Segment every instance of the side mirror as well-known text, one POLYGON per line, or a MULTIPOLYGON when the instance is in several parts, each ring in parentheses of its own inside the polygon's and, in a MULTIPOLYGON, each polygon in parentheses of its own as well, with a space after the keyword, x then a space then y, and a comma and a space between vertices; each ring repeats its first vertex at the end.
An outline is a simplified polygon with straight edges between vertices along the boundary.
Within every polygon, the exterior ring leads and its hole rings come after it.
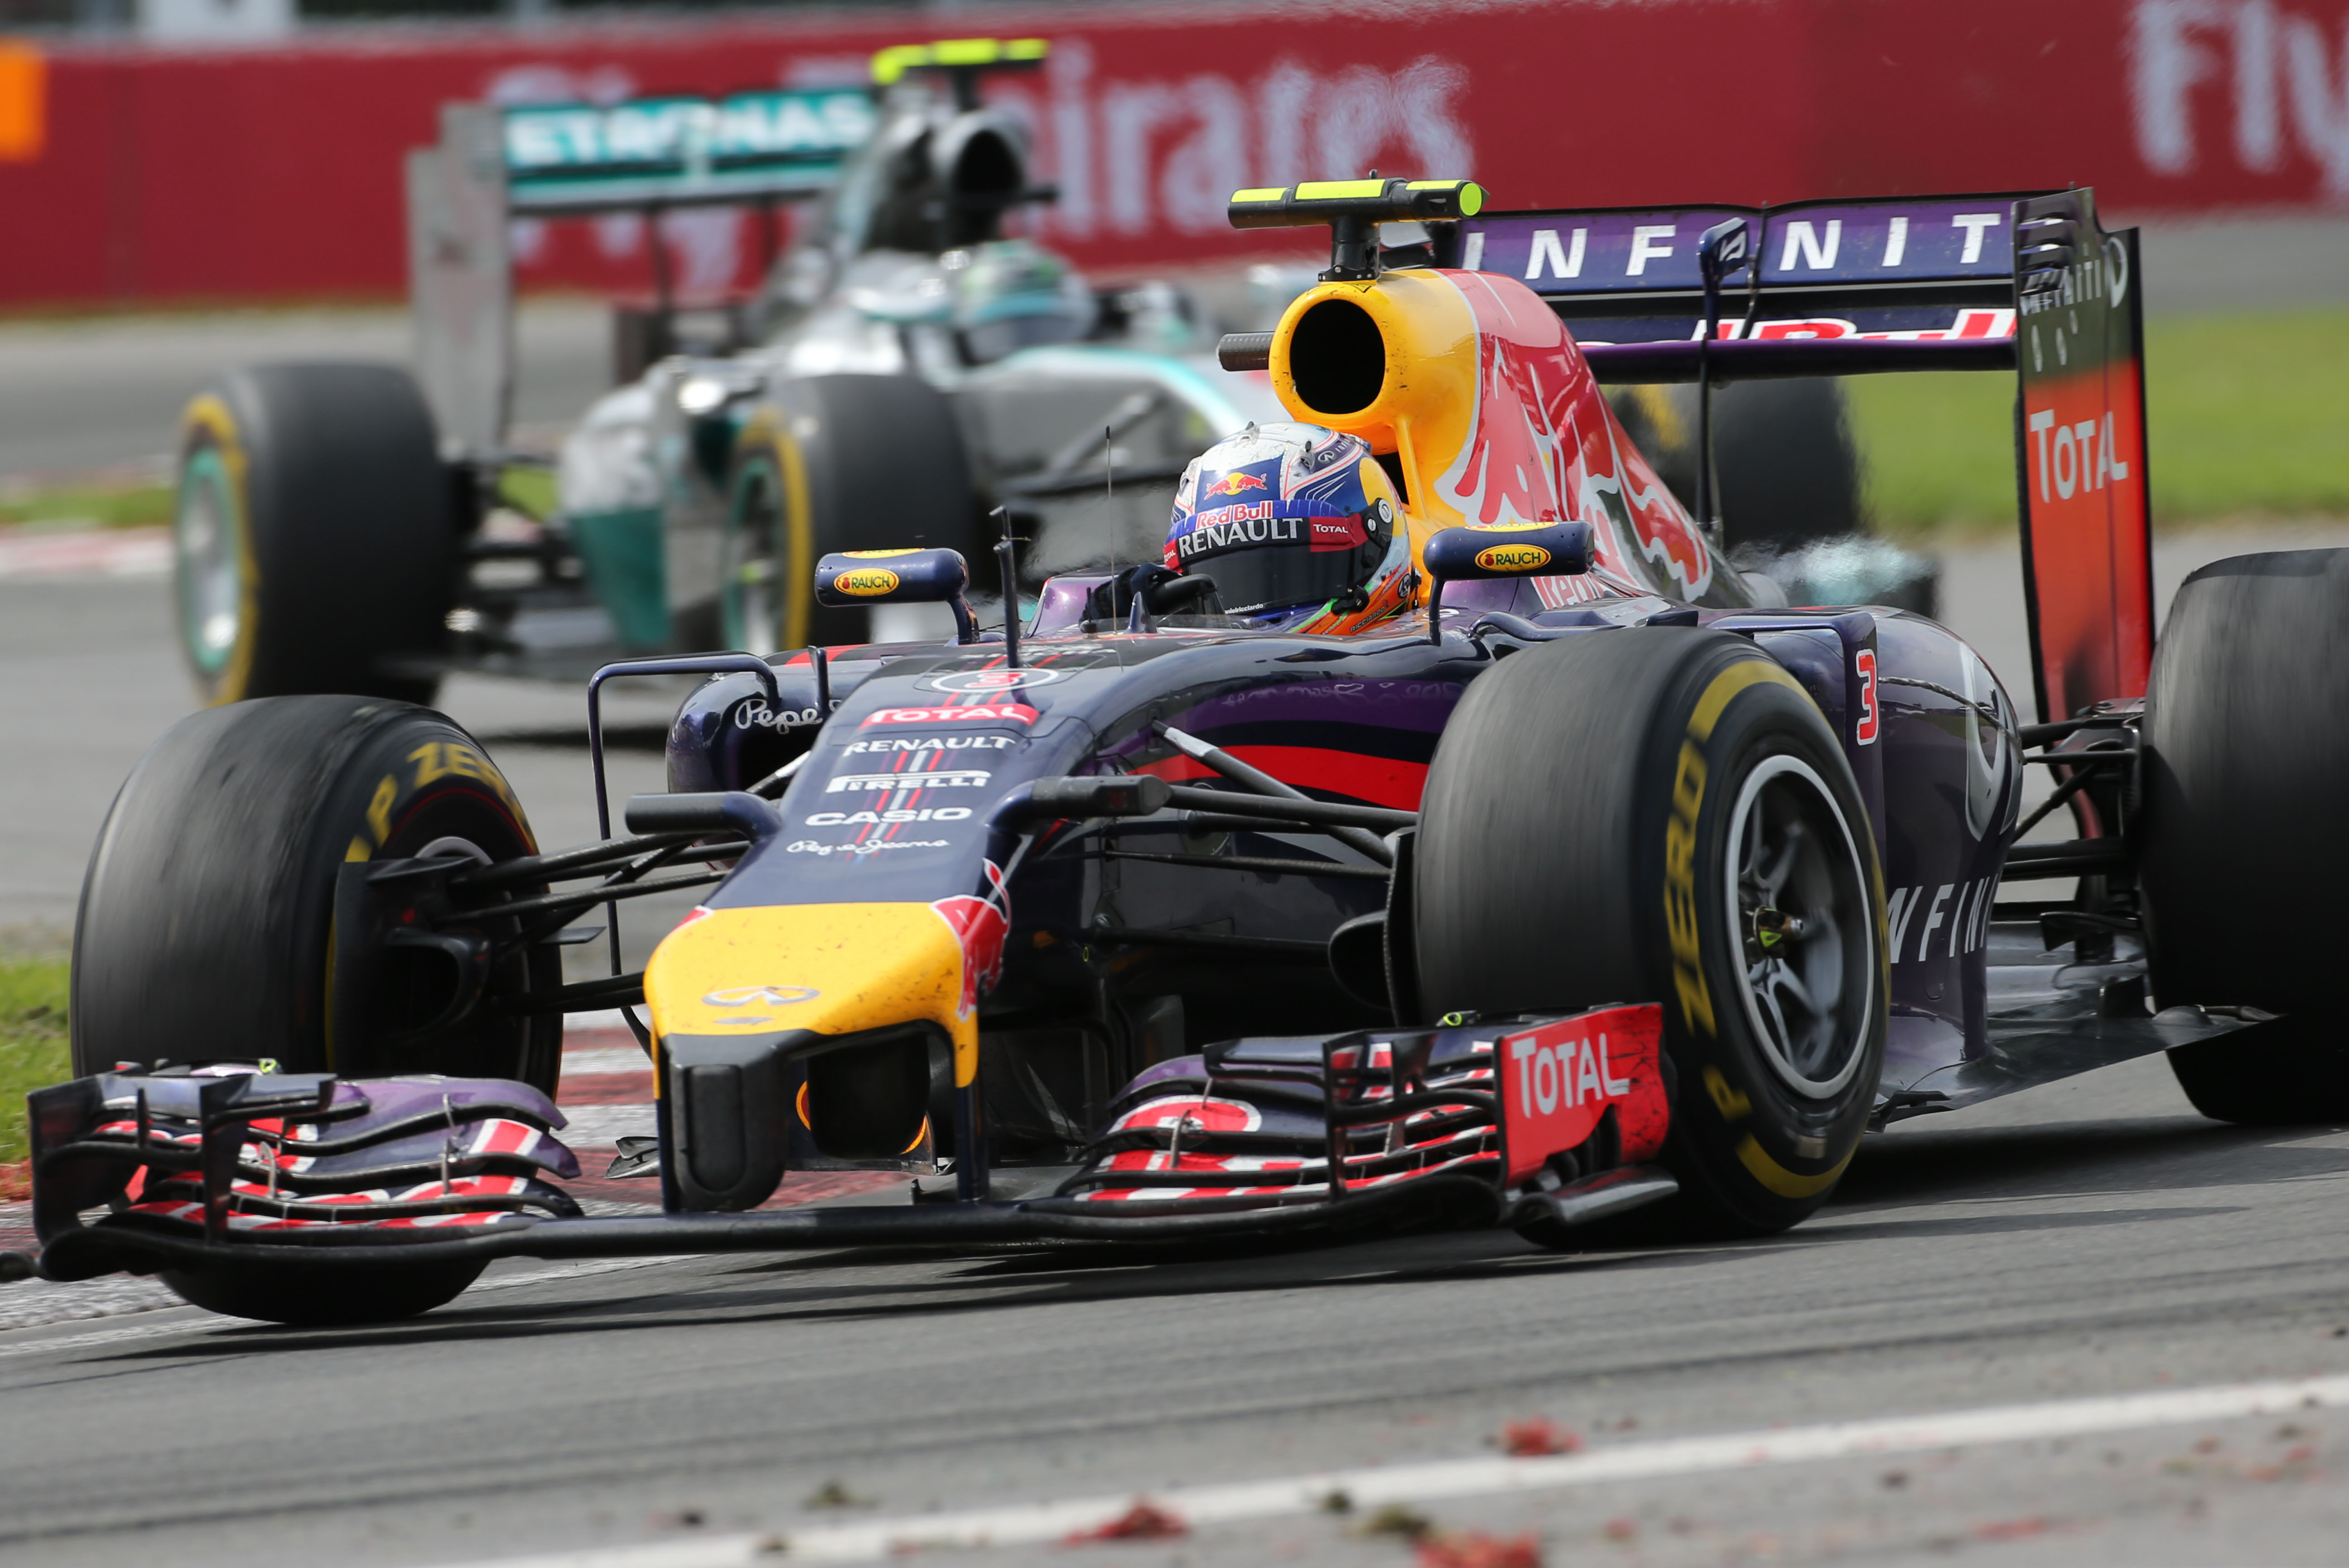
POLYGON ((736 833, 755 843, 772 834, 781 824, 773 805, 759 796, 740 791, 727 792, 642 794, 630 797, 623 819, 631 833, 647 835, 674 832, 736 833))
POLYGON ((979 640, 977 624, 966 598, 970 578, 967 563, 959 552, 942 548, 853 551, 828 555, 820 559, 813 576, 816 603, 825 607, 841 608, 885 603, 937 602, 950 606, 957 622, 958 643, 968 645, 979 640))
POLYGON ((1430 644, 1440 644, 1443 588, 1450 581, 1574 575, 1588 573, 1593 562, 1594 540, 1590 525, 1582 522, 1458 526, 1439 531, 1429 539, 1423 552, 1423 565, 1433 584, 1428 610, 1430 644))

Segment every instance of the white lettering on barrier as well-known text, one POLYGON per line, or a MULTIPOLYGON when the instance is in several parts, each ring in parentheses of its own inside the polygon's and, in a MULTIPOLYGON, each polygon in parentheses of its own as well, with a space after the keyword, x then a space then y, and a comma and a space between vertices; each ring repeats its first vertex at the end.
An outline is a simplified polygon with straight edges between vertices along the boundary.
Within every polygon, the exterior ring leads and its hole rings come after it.
POLYGON ((2349 193, 2349 109, 2337 85, 2349 60, 2349 38, 2342 39, 2340 64, 2326 22, 2263 0, 2136 0, 2124 54, 2131 67, 2130 88, 2138 153, 2155 172, 2175 178, 2194 173, 2201 161, 2195 115, 2198 105, 2219 106, 2230 89, 2234 119, 2230 140, 2237 166, 2248 173, 2271 175, 2289 167, 2284 133, 2288 125, 2299 150, 2322 171, 2321 193, 2336 201, 2349 193))

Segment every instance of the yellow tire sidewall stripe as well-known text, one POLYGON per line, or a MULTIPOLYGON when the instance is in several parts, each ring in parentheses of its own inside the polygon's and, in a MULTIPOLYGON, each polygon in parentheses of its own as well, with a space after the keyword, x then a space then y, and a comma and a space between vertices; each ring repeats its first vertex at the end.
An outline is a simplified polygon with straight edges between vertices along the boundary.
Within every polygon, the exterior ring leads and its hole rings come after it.
POLYGON ((257 639, 259 576, 253 552, 247 480, 248 465, 235 418, 224 401, 215 394, 204 393, 192 400, 182 415, 185 436, 208 435, 228 478, 229 499, 236 513, 233 523, 238 553, 239 620, 237 639, 229 661, 208 695, 211 706, 242 701, 250 684, 254 647, 257 639))
MULTIPOLYGON (((1811 702, 1809 693, 1783 668, 1763 657, 1739 659, 1712 678, 1692 710, 1680 753, 1666 853, 1666 922, 1672 939, 1675 981, 1686 1024, 1709 1039, 1714 1035, 1713 1007, 1699 948, 1701 927, 1692 907, 1675 910, 1674 893, 1692 905, 1696 822, 1703 805, 1705 762, 1702 753, 1728 706, 1741 694, 1759 685, 1779 685, 1811 702)), ((1801 1199, 1814 1197, 1836 1184, 1856 1153, 1857 1143, 1826 1171, 1814 1175, 1798 1174, 1777 1162, 1749 1131, 1735 1147, 1738 1160, 1763 1188, 1782 1199, 1801 1199)), ((1740 1117, 1749 1106, 1744 1096, 1724 1085, 1714 1086, 1713 1098, 1730 1120, 1723 1090, 1734 1096, 1740 1117)), ((1871 852, 1868 857, 1880 892, 1881 877, 1871 852)))
POLYGON ((1826 1172, 1811 1176, 1799 1175, 1780 1165, 1761 1147, 1753 1134, 1747 1133, 1736 1149, 1741 1163, 1767 1189, 1781 1197, 1798 1199, 1813 1197, 1831 1187, 1840 1177, 1857 1152, 1857 1143, 1826 1172))

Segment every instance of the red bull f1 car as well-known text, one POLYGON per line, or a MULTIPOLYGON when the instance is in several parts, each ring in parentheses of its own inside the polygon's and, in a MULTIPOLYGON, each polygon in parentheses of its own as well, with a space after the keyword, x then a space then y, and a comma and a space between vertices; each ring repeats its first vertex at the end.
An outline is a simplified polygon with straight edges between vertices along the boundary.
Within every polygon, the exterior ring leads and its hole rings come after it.
MULTIPOLYGON (((154 1272, 202 1305, 287 1322, 395 1317, 451 1299, 492 1259, 1049 1241, 1218 1243, 1487 1225, 1567 1248, 1588 1221, 1759 1235, 1816 1211, 1872 1128, 2161 1050, 2205 1112, 2246 1122, 2341 1114, 2349 1090, 2326 1000, 2341 918, 2314 893, 2349 857, 2329 795, 2349 747, 2349 563, 2329 551, 2224 561, 2189 581, 2154 649, 2135 234, 2103 231, 2087 191, 1749 208, 1495 213, 1471 182, 1375 179, 1238 192, 1236 224, 1329 226, 1331 266, 1267 337, 1226 339, 1227 367, 1267 368, 1293 423, 1253 426, 1209 449, 1183 477, 1163 560, 1049 582, 1032 618, 978 628, 964 556, 921 548, 827 556, 813 574, 822 602, 945 604, 955 639, 642 660, 597 673, 701 673, 668 738, 671 791, 626 802, 623 835, 546 854, 489 754, 444 717, 382 698, 285 696, 201 711, 165 734, 122 788, 93 857, 78 920, 71 1022, 78 1079, 32 1096, 39 1273, 154 1272), (2035 719, 1959 638, 1904 609, 1773 606, 1720 555, 1706 496, 1682 505, 1623 431, 1603 386, 1732 381, 1914 369, 2015 373, 2018 470, 2033 631, 2035 719), (619 1160, 658 1182, 658 1211, 584 1218, 561 1184, 578 1170, 551 1100, 565 1012, 637 1007, 658 1090, 658 1141, 619 1160), (565 985, 554 955, 572 921, 640 894, 708 888, 642 971, 565 985), (782 1208, 796 1171, 864 1166, 926 1177, 905 1205, 782 1208), (1379 223, 1430 224, 1425 254, 1381 254, 1379 223), (2058 810, 2075 837, 2023 840, 2058 810), (2055 789, 2023 812, 2029 768, 2055 789)), ((1008 519, 997 580, 1018 570, 1008 519)))

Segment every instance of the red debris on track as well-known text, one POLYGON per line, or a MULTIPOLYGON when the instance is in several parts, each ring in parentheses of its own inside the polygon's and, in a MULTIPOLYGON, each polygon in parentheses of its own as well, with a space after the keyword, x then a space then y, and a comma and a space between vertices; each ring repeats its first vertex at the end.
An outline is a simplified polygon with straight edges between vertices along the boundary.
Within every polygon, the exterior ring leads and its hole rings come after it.
POLYGON ((1539 1457, 1579 1452, 1584 1446, 1582 1437, 1574 1429, 1558 1426, 1546 1418, 1533 1419, 1507 1423, 1503 1429, 1501 1447, 1510 1457, 1539 1457))
POLYGON ((1988 1541, 2004 1541, 2023 1539, 2046 1532, 2051 1527, 2050 1521, 2044 1516, 2032 1516, 2027 1518, 1982 1523, 1974 1527, 1972 1532, 1977 1538, 1988 1541))
POLYGON ((1537 1539, 1531 1534, 1505 1539, 1474 1532, 1464 1534, 1430 1536, 1419 1544, 1415 1560, 1418 1568, 1543 1568, 1537 1539))
POLYGON ((1167 1539, 1186 1536, 1189 1528, 1180 1516, 1143 1500, 1138 1500, 1123 1514, 1090 1530, 1074 1532, 1065 1538, 1064 1544, 1077 1545, 1107 1541, 1167 1539))

